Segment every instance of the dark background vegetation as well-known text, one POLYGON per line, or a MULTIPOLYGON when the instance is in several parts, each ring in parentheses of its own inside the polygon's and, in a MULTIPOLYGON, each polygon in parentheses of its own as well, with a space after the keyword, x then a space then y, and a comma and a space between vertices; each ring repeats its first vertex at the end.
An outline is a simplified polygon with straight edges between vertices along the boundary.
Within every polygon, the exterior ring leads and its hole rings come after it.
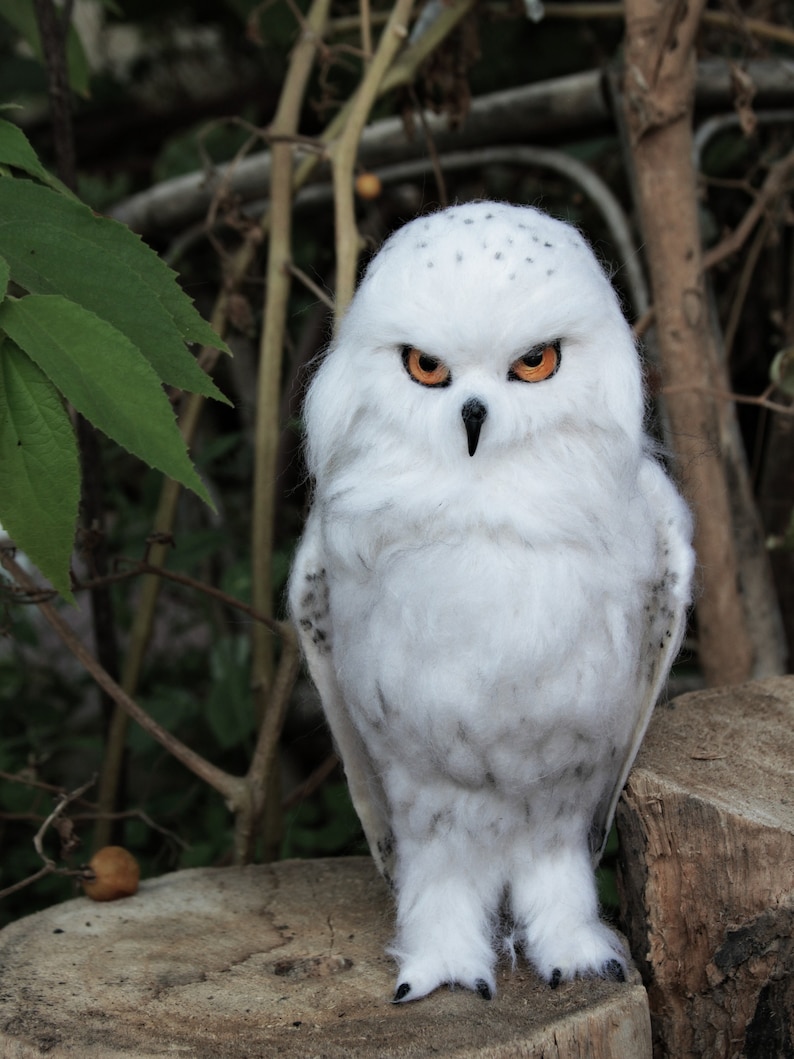
MULTIPOLYGON (((256 128, 265 128, 273 118, 296 31, 295 12, 285 0, 259 5, 250 0, 181 3, 177 0, 124 0, 103 10, 89 97, 73 99, 79 194, 100 212, 162 181, 230 159, 256 128), (110 42, 123 31, 127 44, 121 57, 110 42)), ((31 839, 53 805, 53 795, 85 784, 101 768, 109 714, 91 680, 61 647, 33 606, 23 605, 3 588, 0 651, 0 890, 24 879, 42 865, 31 839)), ((220 767, 242 774, 251 755, 257 725, 250 687, 250 619, 199 592, 169 583, 163 590, 136 699, 161 723, 220 767)), ((619 5, 552 4, 541 23, 528 21, 520 4, 483 0, 422 70, 414 85, 381 99, 372 118, 406 113, 418 101, 463 125, 471 97, 588 70, 619 71, 624 29, 619 5)), ((236 356, 219 360, 214 378, 235 404, 205 408, 192 454, 217 503, 216 516, 191 496, 182 496, 168 567, 248 601, 251 588, 252 395, 262 317, 265 240, 233 302, 228 340, 236 356)), ((112 838, 138 855, 147 876, 182 867, 228 864, 232 820, 221 798, 134 725, 130 731, 112 838)), ((794 248, 789 187, 775 201, 743 250, 711 270, 711 286, 736 394, 757 396, 766 390, 775 354, 794 343, 794 248)), ((299 681, 279 745, 281 819, 270 820, 268 844, 286 858, 363 852, 364 845, 312 691, 299 681)), ((598 210, 576 185, 550 170, 500 164, 447 173, 443 192, 432 175, 386 185, 380 197, 358 203, 360 229, 373 249, 396 224, 442 201, 486 196, 537 204, 580 225, 624 285, 618 259, 598 210)), ((769 166, 793 148, 794 79, 788 78, 775 105, 775 119, 752 122, 752 96, 736 91, 698 110, 699 123, 716 113, 743 115, 745 124, 727 124, 710 139, 702 156, 699 198, 703 241, 708 246, 739 224, 769 166)), ((285 578, 307 505, 297 401, 311 359, 329 339, 331 317, 317 295, 296 281, 289 306, 274 562, 274 609, 281 614, 285 578)), ((792 419, 750 402, 737 405, 755 495, 772 551, 776 588, 791 642, 791 514, 794 479, 792 419)), ((200 218, 188 231, 148 230, 146 240, 179 270, 186 291, 207 314, 224 280, 224 262, 251 223, 233 197, 221 203, 211 231, 200 218)), ((160 476, 101 439, 107 556, 142 557, 160 491, 160 476)), ((727 20, 702 23, 698 58, 731 59, 740 71, 751 60, 794 59, 794 35, 778 40, 747 21, 786 28, 791 5, 767 0, 741 5, 731 0, 711 7, 727 20)), ((18 32, 0 17, 0 101, 22 105, 10 114, 24 129, 46 164, 56 167, 44 68, 21 47, 18 32)), ((533 142, 564 151, 593 168, 616 194, 634 224, 625 142, 614 119, 577 122, 574 114, 563 130, 551 119, 533 142)), ((333 212, 329 200, 295 211, 293 256, 296 265, 325 292, 334 289, 333 212)), ((308 91, 301 132, 316 135, 356 86, 360 66, 353 50, 329 50, 308 91)), ((0 923, 75 893, 73 879, 52 874, 11 894, 0 905, 0 923)), ((54 831, 43 839, 50 855, 72 868, 90 857, 96 813, 92 788, 68 812, 80 842, 62 860, 54 831)), ((115 631, 122 656, 139 597, 134 581, 112 586, 115 631)), ((72 625, 90 642, 89 606, 84 594, 78 610, 64 608, 72 625)), ((695 628, 678 680, 698 681, 695 628)), ((90 574, 94 544, 82 534, 75 563, 90 574)), ((355 3, 339 3, 334 18, 356 15, 355 3)))

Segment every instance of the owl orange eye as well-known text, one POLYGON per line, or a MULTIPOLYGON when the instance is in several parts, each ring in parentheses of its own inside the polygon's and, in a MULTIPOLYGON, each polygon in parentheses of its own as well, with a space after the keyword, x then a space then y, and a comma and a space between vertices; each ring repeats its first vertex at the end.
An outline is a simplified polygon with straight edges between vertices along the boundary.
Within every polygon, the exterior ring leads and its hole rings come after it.
POLYGON ((428 387, 442 387, 448 385, 451 380, 451 375, 449 370, 441 360, 423 352, 415 347, 405 347, 402 354, 403 362, 408 373, 414 381, 428 387))
POLYGON ((559 341, 536 347, 515 361, 511 366, 508 373, 508 379, 532 383, 543 381, 551 377, 558 369, 561 357, 559 341))

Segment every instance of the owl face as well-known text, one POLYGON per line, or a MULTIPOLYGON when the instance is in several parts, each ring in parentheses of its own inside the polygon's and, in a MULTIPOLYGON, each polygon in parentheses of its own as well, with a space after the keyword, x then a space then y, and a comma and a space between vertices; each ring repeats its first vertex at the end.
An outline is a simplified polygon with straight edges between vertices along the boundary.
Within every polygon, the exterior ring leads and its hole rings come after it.
POLYGON ((451 467, 536 454, 551 443, 593 432, 621 434, 635 450, 641 433, 642 405, 639 365, 632 339, 610 284, 587 245, 573 228, 534 209, 493 203, 471 203, 419 218, 403 227, 388 240, 371 263, 310 394, 306 413, 313 417, 312 433, 325 453, 349 447, 354 441, 388 451, 390 439, 404 458, 451 467))

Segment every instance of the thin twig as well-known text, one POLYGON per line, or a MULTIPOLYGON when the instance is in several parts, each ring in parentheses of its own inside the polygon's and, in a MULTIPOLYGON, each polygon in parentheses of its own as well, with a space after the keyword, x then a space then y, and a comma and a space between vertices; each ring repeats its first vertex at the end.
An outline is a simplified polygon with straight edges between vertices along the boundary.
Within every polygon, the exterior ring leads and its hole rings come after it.
POLYGON ((296 631, 289 625, 285 629, 281 642, 281 655, 271 687, 267 707, 260 725, 256 744, 246 778, 250 799, 250 814, 238 814, 235 824, 234 851, 235 863, 247 863, 252 859, 258 825, 264 812, 267 796, 273 789, 274 770, 278 745, 288 704, 300 667, 300 651, 296 631))
POLYGON ((747 251, 743 256, 737 287, 731 299, 728 317, 724 327, 724 345, 726 361, 730 363, 736 335, 744 310, 750 286, 760 256, 773 228, 773 219, 767 215, 751 242, 747 251))
MULTIPOLYGON (((85 581, 74 579, 72 586, 74 592, 90 590, 99 585, 109 585, 148 575, 156 576, 210 596, 226 606, 240 611, 280 635, 284 633, 287 623, 276 620, 237 598, 216 587, 189 576, 146 561, 118 557, 115 562, 116 567, 129 563, 128 569, 85 581)), ((35 606, 58 597, 57 590, 36 587, 32 589, 12 587, 16 602, 35 606)), ((0 548, 0 552, 11 555, 14 551, 9 548, 0 548)))
POLYGON ((773 391, 774 387, 767 388, 763 394, 756 396, 740 394, 710 387, 693 385, 674 385, 661 388, 660 393, 667 396, 690 392, 694 392, 706 394, 720 400, 756 406, 783 415, 794 416, 794 406, 783 405, 768 399, 766 395, 773 391))
POLYGON ((61 181, 72 191, 76 191, 77 177, 66 47, 72 8, 71 0, 60 11, 52 0, 32 0, 46 67, 56 161, 56 171, 61 181))
MULTIPOLYGON (((114 681, 77 637, 59 613, 49 602, 39 602, 39 610, 67 648, 83 666, 99 686, 109 694, 113 701, 187 768, 224 796, 233 811, 245 805, 247 792, 245 781, 229 774, 213 765, 163 728, 144 710, 114 681)), ((22 587, 29 591, 35 589, 35 584, 29 576, 6 551, 0 551, 0 563, 22 587)))
MULTIPOLYGON (((280 403, 283 355, 291 277, 286 265, 292 260, 291 244, 294 146, 290 139, 297 134, 305 93, 330 10, 330 0, 313 0, 300 38, 294 50, 270 131, 276 138, 271 149, 271 208, 266 219, 270 236, 266 269, 266 297, 263 328, 260 340, 254 433, 255 463, 252 502, 252 602, 260 612, 271 615, 273 603, 273 579, 272 562, 275 528, 275 474, 281 431, 278 412, 280 403)), ((257 701, 257 713, 261 721, 267 708, 267 690, 272 679, 273 661, 272 642, 258 625, 251 630, 252 662, 252 684, 257 701)))
POLYGON ((388 21, 381 35, 372 61, 367 68, 352 101, 341 133, 331 146, 332 172, 333 176, 337 282, 335 317, 337 326, 352 297, 355 284, 360 241, 355 219, 354 172, 360 137, 386 74, 407 36, 407 27, 414 0, 396 0, 388 21))
MULTIPOLYGON (((51 784, 41 781, 0 770, 0 780, 15 783, 26 786, 32 789, 41 791, 58 796, 62 796, 66 793, 63 787, 51 784)), ((85 805, 91 805, 92 803, 86 801, 85 805)))
MULTIPOLYGON (((136 808, 110 813, 111 820, 140 819, 153 830, 171 839, 183 848, 189 848, 187 843, 174 832, 157 822, 142 809, 136 808)), ((62 786, 52 784, 0 770, 0 781, 15 783, 56 796, 63 796, 67 793, 62 786)), ((71 801, 86 808, 86 812, 71 814, 71 819, 78 821, 93 821, 101 817, 97 804, 81 797, 72 796, 71 801)), ((43 819, 42 813, 13 813, 1 812, 0 819, 17 821, 28 820, 40 823, 43 819)), ((95 776, 91 783, 97 782, 95 776)))
POLYGON ((54 861, 46 855, 43 849, 43 839, 51 824, 62 814, 64 810, 71 802, 80 798, 96 781, 96 775, 90 780, 74 791, 67 794, 61 794, 53 811, 46 817, 33 839, 34 848, 46 866, 55 871, 57 866, 54 861))
POLYGON ((441 162, 424 107, 420 105, 415 90, 411 85, 410 92, 410 97, 416 112, 419 116, 435 180, 440 205, 443 209, 449 204, 448 195, 441 162))
POLYGON ((287 629, 291 629, 288 623, 276 620, 267 614, 216 587, 200 581, 186 574, 178 573, 142 560, 138 561, 119 559, 119 563, 134 562, 133 575, 151 574, 203 593, 217 600, 228 607, 239 610, 277 634, 284 635, 287 629))
POLYGON ((44 877, 57 872, 57 868, 46 864, 33 874, 1 890, 0 891, 0 900, 36 882, 40 879, 44 877))
POLYGON ((366 65, 371 61, 373 51, 372 30, 372 14, 369 0, 360 0, 360 13, 361 45, 366 65))
POLYGON ((703 254, 703 267, 707 270, 739 250, 749 237, 757 223, 771 202, 784 192, 787 182, 794 174, 794 149, 771 166, 761 187, 758 191, 755 199, 736 228, 703 254))
POLYGON ((300 281, 315 297, 319 301, 332 311, 334 307, 333 299, 324 291, 302 270, 292 262, 288 262, 285 267, 289 270, 292 276, 300 281))
POLYGON ((286 811, 299 804, 314 793, 325 781, 339 764, 339 756, 333 751, 321 764, 311 772, 309 776, 286 796, 282 802, 282 810, 286 811))
POLYGON ((83 874, 82 869, 59 868, 54 860, 46 855, 43 849, 43 840, 47 831, 54 821, 60 817, 67 806, 73 802, 78 802, 82 800, 82 796, 96 781, 96 775, 91 780, 69 793, 61 792, 56 805, 52 812, 43 821, 33 839, 34 848, 43 862, 42 866, 38 871, 0 891, 0 899, 31 885, 40 879, 51 874, 56 874, 64 876, 77 876, 83 874))

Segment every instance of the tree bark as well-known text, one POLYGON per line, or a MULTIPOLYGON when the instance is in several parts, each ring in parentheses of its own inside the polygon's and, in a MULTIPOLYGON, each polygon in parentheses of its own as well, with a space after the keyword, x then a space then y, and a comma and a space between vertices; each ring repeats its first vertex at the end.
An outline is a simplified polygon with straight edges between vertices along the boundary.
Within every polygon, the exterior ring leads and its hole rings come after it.
POLYGON ((626 0, 626 64, 624 100, 635 174, 635 183, 653 294, 663 385, 682 487, 695 515, 695 541, 700 567, 697 613, 700 663, 707 684, 731 684, 746 680, 752 672, 753 656, 742 595, 731 508, 728 471, 722 448, 731 406, 713 393, 728 390, 708 309, 697 211, 696 176, 692 160, 692 121, 696 73, 694 38, 705 1, 665 3, 660 0, 626 0))
POLYGON ((791 1055, 794 1044, 794 898, 794 808, 790 800, 792 756, 794 752, 794 677, 778 677, 733 688, 695 692, 657 709, 617 811, 620 844, 618 880, 626 934, 648 990, 656 1059, 764 1059, 791 1055))

